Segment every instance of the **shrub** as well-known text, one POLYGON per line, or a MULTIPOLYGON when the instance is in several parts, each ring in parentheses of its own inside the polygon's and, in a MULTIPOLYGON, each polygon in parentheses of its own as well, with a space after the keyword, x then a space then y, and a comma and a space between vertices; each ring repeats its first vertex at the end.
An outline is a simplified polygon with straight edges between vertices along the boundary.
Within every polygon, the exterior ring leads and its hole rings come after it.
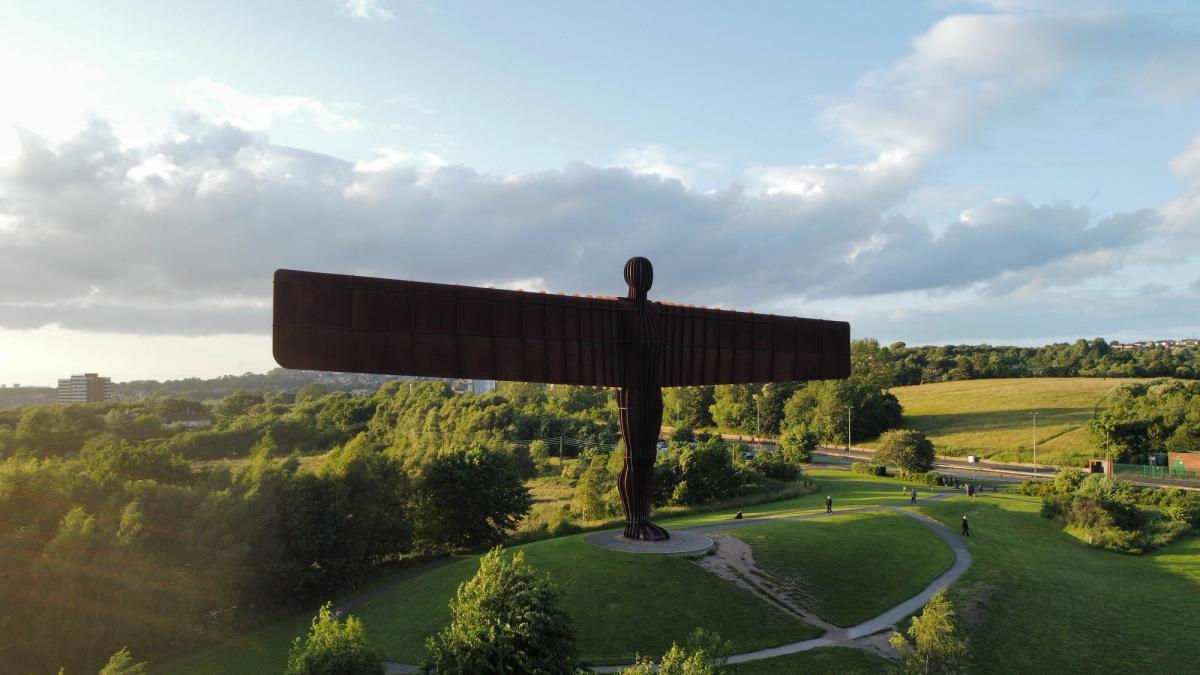
POLYGON ((678 426, 673 429, 668 439, 669 441, 683 443, 688 443, 696 441, 696 435, 692 427, 688 426, 678 426))
POLYGON ((902 473, 902 478, 909 481, 916 482, 929 486, 940 486, 945 484, 945 478, 939 473, 932 470, 927 472, 913 473, 902 473))
POLYGON ((760 452, 754 456, 750 463, 751 467, 765 477, 775 480, 790 482, 797 480, 801 473, 800 468, 794 463, 783 456, 781 452, 760 452))
POLYGON ((860 473, 869 475, 880 476, 886 476, 886 465, 863 462, 853 462, 850 468, 852 472, 860 473))
POLYGON ((684 648, 679 647, 675 642, 663 656, 661 662, 657 669, 651 659, 639 656, 634 665, 621 671, 622 675, 651 675, 656 672, 660 675, 718 675, 724 672, 723 668, 732 650, 732 642, 723 641, 717 633, 698 628, 690 636, 684 648))
POLYGON ((381 655, 368 645, 361 622, 351 615, 343 622, 339 620, 330 602, 326 602, 313 620, 307 637, 302 640, 299 636, 294 639, 284 675, 382 675, 385 671, 381 655))
POLYGON ((907 633, 913 644, 897 631, 892 633, 889 643, 900 655, 900 666, 903 673, 915 675, 929 675, 958 673, 960 664, 967 653, 965 642, 957 636, 956 617, 954 609, 944 588, 934 594, 919 616, 914 616, 907 633))
POLYGON ((147 671, 147 664, 144 662, 135 662, 131 653, 127 648, 124 647, 112 655, 104 667, 99 671, 98 675, 146 675, 147 671))
POLYGON ((910 429, 894 429, 883 433, 880 437, 879 448, 875 453, 875 461, 882 463, 895 463, 903 472, 914 473, 922 473, 932 470, 935 457, 933 444, 921 432, 910 429))
POLYGON ((787 428, 780 437, 778 447, 788 461, 796 464, 807 463, 811 461, 811 453, 818 445, 818 435, 802 426, 793 426, 787 428))
POLYGON ((477 574, 459 586, 455 599, 451 601, 452 623, 426 642, 428 656, 422 667, 423 672, 444 674, 505 673, 576 673, 578 660, 570 618, 558 604, 559 595, 546 578, 539 578, 525 561, 523 552, 518 552, 509 560, 498 547, 481 557, 477 574))

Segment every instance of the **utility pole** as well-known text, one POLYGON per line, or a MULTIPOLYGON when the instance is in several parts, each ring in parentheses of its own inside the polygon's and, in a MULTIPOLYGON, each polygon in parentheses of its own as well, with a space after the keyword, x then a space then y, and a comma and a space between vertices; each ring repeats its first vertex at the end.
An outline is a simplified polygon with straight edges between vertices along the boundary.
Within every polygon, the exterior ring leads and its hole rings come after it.
POLYGON ((851 406, 847 406, 847 448, 846 452, 849 456, 851 449, 851 442, 852 444, 851 435, 851 406))
POLYGON ((1033 419, 1033 454, 1034 472, 1036 477, 1038 473, 1038 466, 1036 454, 1037 446, 1037 424, 1036 424, 1038 412, 1031 412, 1030 414, 1033 419))

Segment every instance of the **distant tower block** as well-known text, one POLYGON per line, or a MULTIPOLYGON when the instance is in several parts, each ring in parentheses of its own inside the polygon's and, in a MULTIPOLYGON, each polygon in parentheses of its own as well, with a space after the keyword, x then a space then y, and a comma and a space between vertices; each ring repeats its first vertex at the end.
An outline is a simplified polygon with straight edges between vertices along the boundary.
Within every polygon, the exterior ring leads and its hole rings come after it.
POLYGON ((112 388, 111 379, 107 377, 101 377, 94 373, 87 373, 80 375, 73 375, 69 378, 58 379, 57 398, 57 403, 79 403, 100 402, 112 399, 112 388))

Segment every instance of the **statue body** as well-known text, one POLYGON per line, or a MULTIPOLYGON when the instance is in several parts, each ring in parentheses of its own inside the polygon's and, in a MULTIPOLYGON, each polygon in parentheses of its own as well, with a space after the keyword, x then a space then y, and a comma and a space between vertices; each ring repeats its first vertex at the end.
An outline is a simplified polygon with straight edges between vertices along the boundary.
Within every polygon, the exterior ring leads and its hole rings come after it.
POLYGON ((657 456, 656 447, 661 427, 663 408, 659 372, 664 339, 658 305, 645 297, 652 283, 652 268, 648 260, 638 257, 627 261, 624 275, 629 286, 629 296, 624 300, 630 307, 624 321, 624 381, 618 392, 621 430, 625 445, 624 464, 618 480, 618 488, 626 516, 625 537, 646 540, 664 540, 669 538, 667 531, 651 522, 649 516, 652 509, 655 483, 653 467, 657 456))

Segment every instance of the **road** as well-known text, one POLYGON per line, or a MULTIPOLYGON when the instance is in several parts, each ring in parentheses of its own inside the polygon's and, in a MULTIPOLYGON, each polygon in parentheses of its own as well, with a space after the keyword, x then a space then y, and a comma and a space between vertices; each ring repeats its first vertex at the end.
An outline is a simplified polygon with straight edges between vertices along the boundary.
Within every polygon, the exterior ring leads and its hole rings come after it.
MULTIPOLYGON (((934 468, 939 472, 964 478, 973 477, 985 477, 990 480, 1006 481, 1047 480, 1053 477, 1062 467, 1055 465, 1036 465, 1023 463, 999 462, 981 458, 977 464, 968 463, 966 458, 938 455, 935 460, 934 468)), ((858 461, 872 461, 874 452, 871 448, 853 447, 849 448, 821 446, 813 452, 815 463, 837 464, 858 461)), ((1200 482, 1183 480, 1122 475, 1121 478, 1135 484, 1152 487, 1175 487, 1191 490, 1200 490, 1200 482)), ((774 449, 776 440, 736 434, 721 434, 725 440, 774 449)))

